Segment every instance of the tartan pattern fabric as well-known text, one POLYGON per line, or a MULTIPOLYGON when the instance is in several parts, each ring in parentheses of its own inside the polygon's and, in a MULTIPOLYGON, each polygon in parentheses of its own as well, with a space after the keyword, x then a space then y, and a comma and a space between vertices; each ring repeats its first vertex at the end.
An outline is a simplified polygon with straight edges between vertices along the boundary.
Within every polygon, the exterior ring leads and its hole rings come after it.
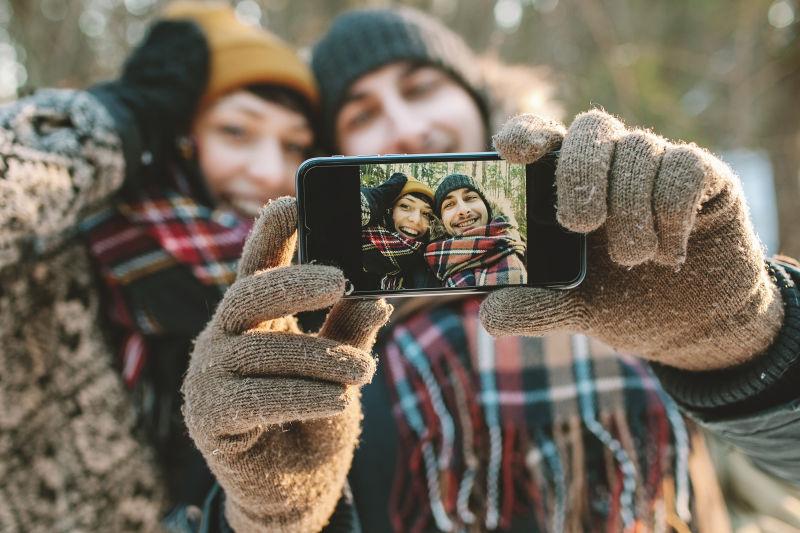
POLYGON ((390 500, 390 517, 395 531, 447 531, 504 529, 524 516, 541 531, 575 531, 666 530, 667 524, 691 527, 688 431, 677 408, 642 361, 615 355, 610 349, 583 336, 558 335, 546 338, 492 337, 478 324, 478 299, 469 299, 455 307, 440 307, 417 316, 393 328, 383 349, 394 417, 400 432, 399 454, 390 500))
MULTIPOLYGON (((176 171, 169 185, 143 190, 86 219, 81 226, 108 293, 108 315, 112 323, 122 328, 124 332, 121 344, 121 361, 123 377, 131 388, 138 379, 149 352, 147 337, 170 334, 151 312, 129 294, 150 290, 163 277, 163 289, 170 283, 164 274, 192 277, 204 285, 213 288, 218 300, 235 277, 238 258, 252 223, 227 210, 215 209, 199 204, 188 180, 176 171)), ((208 302, 213 307, 217 302, 208 302)))
POLYGON ((426 262, 437 277, 448 287, 525 284, 527 280, 527 269, 521 258, 525 252, 525 245, 521 240, 517 231, 505 216, 498 216, 485 226, 471 229, 459 236, 433 242, 427 245, 424 255, 426 262))
MULTIPOLYGON (((362 254, 366 257, 370 256, 374 258, 379 254, 381 258, 383 276, 381 280, 381 290, 399 289, 403 287, 403 268, 400 263, 403 259, 418 253, 423 245, 421 241, 405 237, 398 232, 392 232, 380 226, 362 228, 362 254)), ((375 261, 369 261, 369 265, 373 265, 375 261)))

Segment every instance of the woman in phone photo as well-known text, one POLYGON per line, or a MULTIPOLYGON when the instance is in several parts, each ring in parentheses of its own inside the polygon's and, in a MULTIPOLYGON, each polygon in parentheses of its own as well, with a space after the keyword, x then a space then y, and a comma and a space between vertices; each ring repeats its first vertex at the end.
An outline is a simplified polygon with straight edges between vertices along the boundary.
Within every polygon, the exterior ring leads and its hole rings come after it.
POLYGON ((441 219, 448 237, 429 243, 425 251, 425 258, 432 272, 448 287, 462 287, 492 285, 509 285, 526 284, 527 274, 525 259, 526 247, 510 209, 503 209, 498 202, 489 201, 484 191, 474 178, 463 174, 451 174, 444 178, 436 190, 434 204, 437 216, 441 219))
POLYGON ((362 259, 363 270, 373 277, 366 283, 376 289, 424 288, 441 286, 440 282, 431 275, 422 255, 426 244, 432 239, 444 234, 440 223, 433 214, 434 193, 427 185, 398 171, 383 183, 375 187, 361 187, 362 259))

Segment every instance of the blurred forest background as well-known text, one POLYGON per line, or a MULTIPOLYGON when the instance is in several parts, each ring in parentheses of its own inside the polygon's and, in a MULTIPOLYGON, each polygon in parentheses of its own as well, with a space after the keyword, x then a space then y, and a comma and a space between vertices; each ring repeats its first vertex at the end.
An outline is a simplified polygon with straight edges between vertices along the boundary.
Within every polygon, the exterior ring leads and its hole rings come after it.
POLYGON ((507 214, 513 214, 523 237, 527 237, 527 224, 525 174, 525 167, 521 165, 514 165, 504 161, 463 161, 412 163, 374 164, 360 165, 360 181, 362 186, 375 187, 386 181, 397 171, 413 177, 426 184, 434 191, 445 177, 453 173, 465 174, 474 178, 489 198, 497 203, 501 208, 509 210, 507 214))
MULTIPOLYGON (((734 162, 744 161, 738 171, 753 185, 749 203, 759 211, 774 215, 773 202, 777 201, 780 218, 780 243, 770 246, 800 257, 800 0, 409 0, 404 2, 339 0, 231 0, 241 18, 259 23, 307 51, 336 14, 353 6, 409 4, 430 12, 465 37, 477 52, 516 66, 514 80, 499 85, 515 92, 515 106, 521 110, 546 108, 568 123, 577 112, 599 105, 633 124, 651 128, 670 138, 696 141, 734 162), (768 185, 773 176, 776 196, 768 185)), ((115 74, 130 47, 137 42, 164 2, 160 0, 0 0, 0 102, 42 86, 82 87, 115 74)))

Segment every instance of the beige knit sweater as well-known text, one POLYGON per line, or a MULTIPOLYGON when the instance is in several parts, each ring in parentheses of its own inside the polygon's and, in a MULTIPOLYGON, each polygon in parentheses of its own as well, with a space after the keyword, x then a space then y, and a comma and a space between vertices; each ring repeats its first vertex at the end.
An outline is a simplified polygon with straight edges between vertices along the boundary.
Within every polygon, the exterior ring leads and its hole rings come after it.
POLYGON ((135 434, 134 411, 101 331, 98 292, 86 251, 75 230, 80 219, 103 202, 122 184, 124 167, 120 144, 106 110, 88 94, 74 91, 44 91, 0 108, 0 481, 0 531, 142 531, 158 529, 165 502, 152 451, 135 434))

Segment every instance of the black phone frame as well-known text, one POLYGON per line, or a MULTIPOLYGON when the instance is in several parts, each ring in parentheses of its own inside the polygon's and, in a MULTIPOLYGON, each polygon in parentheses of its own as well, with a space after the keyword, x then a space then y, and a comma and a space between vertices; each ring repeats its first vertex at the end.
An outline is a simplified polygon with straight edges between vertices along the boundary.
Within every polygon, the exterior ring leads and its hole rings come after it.
MULTIPOLYGON (((298 210, 298 259, 301 264, 315 262, 308 254, 307 247, 308 235, 312 230, 306 226, 305 177, 311 169, 319 167, 348 167, 372 164, 420 162, 479 161, 490 161, 502 159, 497 152, 464 152, 460 153, 398 154, 355 156, 336 155, 327 157, 317 157, 306 160, 298 168, 296 175, 296 191, 298 210)), ((439 287, 414 289, 408 288, 397 290, 377 290, 355 291, 345 296, 356 298, 430 296, 480 294, 504 287, 528 287, 562 289, 574 288, 582 282, 586 274, 587 266, 586 235, 572 232, 558 226, 557 231, 562 234, 569 235, 576 245, 574 252, 578 255, 578 273, 571 279, 556 282, 521 285, 482 286, 451 288, 439 287)), ((558 150, 548 154, 532 165, 542 164, 549 160, 554 171, 558 150)), ((552 217, 555 221, 555 188, 553 184, 552 199, 548 199, 553 209, 552 217)), ((533 204, 528 197, 526 204, 530 223, 530 210, 533 204)), ((530 195, 531 191, 526 182, 526 194, 530 195)), ((529 243, 531 233, 529 228, 528 235, 529 243)), ((528 179, 528 170, 526 169, 526 181, 528 179)), ((529 274, 531 268, 526 264, 529 274)))

